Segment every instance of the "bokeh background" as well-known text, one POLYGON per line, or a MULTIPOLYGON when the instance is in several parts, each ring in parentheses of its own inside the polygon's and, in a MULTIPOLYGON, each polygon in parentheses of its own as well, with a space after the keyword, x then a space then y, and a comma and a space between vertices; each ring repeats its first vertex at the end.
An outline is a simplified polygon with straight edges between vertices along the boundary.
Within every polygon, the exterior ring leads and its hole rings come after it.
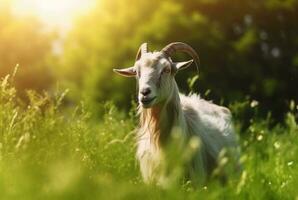
MULTIPOLYGON (((298 132, 298 83, 298 0, 92 0, 0 0, 0 200, 65 199, 77 200, 86 199, 222 199, 298 199, 298 147, 296 143, 298 132), (228 158, 224 156, 219 158, 219 165, 214 172, 222 171, 229 176, 225 185, 213 174, 203 187, 193 187, 191 182, 184 182, 184 167, 191 157, 189 150, 192 145, 185 147, 185 156, 177 156, 177 147, 180 141, 180 137, 173 137, 166 149, 163 169, 167 174, 167 184, 162 187, 143 184, 135 156, 136 148, 136 129, 137 125, 135 80, 113 74, 112 69, 131 66, 134 62, 135 55, 141 43, 148 42, 150 50, 159 50, 169 43, 179 41, 190 44, 200 55, 199 77, 194 65, 175 76, 182 93, 198 92, 206 99, 227 107, 233 112, 233 121, 239 140, 243 170, 238 174, 233 171, 228 158)), ((179 61, 189 59, 186 54, 177 54, 173 59, 179 61)))
MULTIPOLYGON (((72 0, 0 0, 0 77, 12 72, 17 63, 20 67, 16 80, 18 91, 26 98, 21 92, 27 89, 33 89, 38 91, 49 90, 54 90, 57 86, 71 89, 67 101, 70 105, 83 99, 95 110, 95 114, 100 118, 102 111, 99 105, 107 101, 112 101, 122 109, 127 110, 135 98, 135 80, 118 77, 112 73, 112 68, 129 66, 133 64, 136 51, 141 43, 148 42, 150 50, 159 50, 168 43, 175 41, 186 42, 196 49, 201 59, 199 78, 190 89, 189 80, 196 75, 195 66, 177 75, 177 80, 182 92, 187 93, 192 90, 213 101, 227 105, 236 101, 255 100, 260 104, 259 115, 265 115, 269 112, 278 120, 283 118, 290 101, 298 99, 297 81, 298 77, 298 0, 266 0, 262 1, 248 0, 191 0, 183 1, 167 0, 163 1, 155 0, 150 1, 130 0, 88 0, 84 1, 72 0)), ((176 60, 188 59, 184 55, 177 55, 176 60)))

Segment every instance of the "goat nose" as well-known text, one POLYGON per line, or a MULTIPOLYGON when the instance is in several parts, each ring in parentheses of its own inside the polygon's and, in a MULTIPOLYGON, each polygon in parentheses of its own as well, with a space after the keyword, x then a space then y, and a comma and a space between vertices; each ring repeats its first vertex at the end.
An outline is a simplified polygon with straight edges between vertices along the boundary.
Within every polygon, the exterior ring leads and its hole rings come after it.
POLYGON ((151 93, 151 89, 149 88, 144 88, 139 92, 143 95, 146 96, 150 94, 151 93))

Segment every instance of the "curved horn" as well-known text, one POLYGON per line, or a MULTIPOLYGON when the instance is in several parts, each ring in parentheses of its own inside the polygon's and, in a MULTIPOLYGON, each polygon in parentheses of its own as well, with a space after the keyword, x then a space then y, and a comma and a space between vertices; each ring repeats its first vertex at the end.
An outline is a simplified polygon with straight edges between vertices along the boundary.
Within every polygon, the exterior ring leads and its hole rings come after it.
POLYGON ((148 52, 148 48, 147 43, 143 43, 139 48, 136 56, 136 60, 139 60, 140 58, 143 54, 148 52))
POLYGON ((199 57, 195 50, 190 46, 187 44, 180 42, 173 42, 175 43, 171 43, 164 47, 161 51, 166 57, 171 57, 174 53, 179 52, 183 52, 189 54, 194 60, 198 71, 198 67, 200 63, 199 57))

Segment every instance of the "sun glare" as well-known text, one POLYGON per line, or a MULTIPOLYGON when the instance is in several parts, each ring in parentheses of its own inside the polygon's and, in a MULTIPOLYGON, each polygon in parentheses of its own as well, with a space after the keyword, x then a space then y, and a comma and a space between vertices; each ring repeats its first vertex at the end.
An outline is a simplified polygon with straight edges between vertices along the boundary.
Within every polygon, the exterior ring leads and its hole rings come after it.
POLYGON ((57 27, 67 29, 72 24, 74 17, 80 14, 88 11, 94 4, 94 0, 14 0, 13 3, 14 12, 18 15, 35 15, 39 17, 44 23, 50 26, 59 26, 57 27))

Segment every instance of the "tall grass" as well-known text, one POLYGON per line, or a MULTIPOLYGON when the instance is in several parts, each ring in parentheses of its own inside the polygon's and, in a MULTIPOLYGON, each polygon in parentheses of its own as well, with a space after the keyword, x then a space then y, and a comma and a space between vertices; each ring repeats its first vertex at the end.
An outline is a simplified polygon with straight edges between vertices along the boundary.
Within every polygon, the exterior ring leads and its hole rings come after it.
MULTIPOLYGON (((135 157, 135 136, 134 132, 137 122, 134 112, 126 114, 119 111, 111 104, 102 105, 106 111, 101 121, 96 121, 90 117, 90 113, 83 104, 66 109, 61 106, 66 92, 59 92, 55 95, 39 94, 33 91, 27 91, 28 100, 27 104, 19 99, 13 86, 12 77, 7 76, 0 81, 0 199, 157 199, 293 199, 298 198, 297 186, 298 182, 298 150, 297 141, 298 131, 295 116, 298 107, 293 102, 290 110, 283 123, 270 127, 270 119, 252 119, 247 128, 241 131, 242 158, 244 169, 240 178, 232 176, 224 187, 215 180, 211 180, 203 187, 194 188, 187 184, 182 185, 172 184, 167 189, 143 184, 135 157)), ((239 104, 231 106, 237 117, 243 107, 247 108, 251 105, 239 104)), ((241 127, 241 123, 237 122, 236 127, 241 127)))

